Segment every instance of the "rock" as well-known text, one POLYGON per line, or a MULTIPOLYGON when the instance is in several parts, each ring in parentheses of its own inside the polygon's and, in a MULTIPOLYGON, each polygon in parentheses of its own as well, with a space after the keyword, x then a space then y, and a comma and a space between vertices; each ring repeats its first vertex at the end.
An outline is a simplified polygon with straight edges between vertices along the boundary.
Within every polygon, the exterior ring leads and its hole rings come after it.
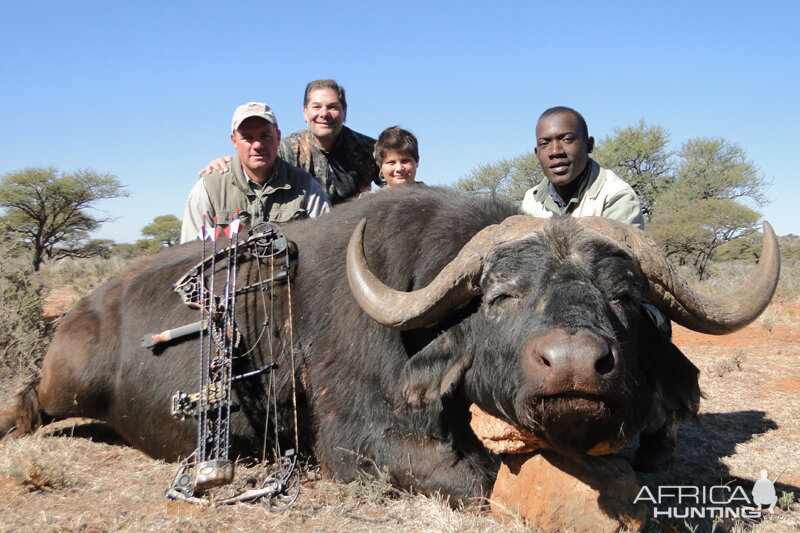
MULTIPOLYGON (((547 443, 521 428, 497 418, 482 411, 477 405, 473 404, 469 408, 472 415, 470 426, 485 447, 498 454, 513 454, 526 453, 549 448, 547 443)), ((602 442, 587 452, 591 455, 605 455, 618 452, 624 445, 625 441, 621 440, 613 442, 602 442)))
POLYGON ((547 448, 546 443, 520 428, 497 418, 486 413, 473 403, 469 408, 472 415, 470 425, 485 447, 498 454, 510 454, 525 453, 547 448))
POLYGON ((593 457, 588 455, 582 462, 567 461, 549 450, 534 454, 505 455, 491 497, 492 515, 499 520, 506 516, 521 516, 531 527, 548 533, 567 531, 576 533, 634 531, 642 531, 646 525, 650 509, 644 503, 632 504, 640 489, 632 468, 623 458, 616 456, 593 457))
POLYGON ((499 520, 505 515, 520 516, 533 528, 546 532, 597 532, 640 531, 646 526, 649 510, 646 504, 632 504, 640 490, 632 467, 621 457, 606 454, 614 453, 624 445, 623 441, 597 444, 581 461, 568 461, 551 451, 546 443, 525 430, 488 414, 473 404, 470 408, 472 429, 484 445, 504 458, 491 497, 492 513, 499 520), (529 453, 538 450, 536 454, 529 453))

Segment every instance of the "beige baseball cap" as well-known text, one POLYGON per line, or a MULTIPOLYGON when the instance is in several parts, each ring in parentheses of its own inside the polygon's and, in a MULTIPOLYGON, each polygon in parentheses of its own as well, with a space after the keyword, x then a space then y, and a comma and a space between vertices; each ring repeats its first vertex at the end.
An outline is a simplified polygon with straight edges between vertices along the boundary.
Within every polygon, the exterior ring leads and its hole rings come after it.
POLYGON ((273 112, 269 106, 264 103, 254 102, 250 102, 237 107, 233 115, 232 122, 232 133, 235 132, 244 120, 251 117, 259 117, 264 119, 273 124, 277 127, 277 121, 273 112))

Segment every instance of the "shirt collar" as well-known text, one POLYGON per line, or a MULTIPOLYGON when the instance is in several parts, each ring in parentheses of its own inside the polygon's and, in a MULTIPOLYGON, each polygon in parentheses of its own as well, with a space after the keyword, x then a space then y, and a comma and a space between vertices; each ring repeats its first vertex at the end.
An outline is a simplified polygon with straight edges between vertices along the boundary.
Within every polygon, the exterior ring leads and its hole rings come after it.
POLYGON ((314 148, 319 151, 326 155, 334 151, 338 147, 344 143, 349 131, 347 127, 343 125, 332 146, 330 150, 327 150, 319 145, 316 140, 314 136, 308 127, 306 131, 309 141, 314 148))
POLYGON ((252 181, 248 176, 241 161, 239 160, 241 175, 247 184, 249 191, 257 195, 264 194, 270 194, 278 189, 289 189, 291 185, 285 172, 282 172, 284 163, 280 157, 276 157, 271 174, 263 184, 252 181))
POLYGON ((579 184, 571 196, 567 199, 566 203, 562 203, 559 198, 552 183, 548 182, 548 193, 556 205, 560 210, 562 214, 571 211, 577 207, 585 193, 595 181, 599 171, 599 165, 588 157, 586 166, 580 175, 576 178, 579 184))

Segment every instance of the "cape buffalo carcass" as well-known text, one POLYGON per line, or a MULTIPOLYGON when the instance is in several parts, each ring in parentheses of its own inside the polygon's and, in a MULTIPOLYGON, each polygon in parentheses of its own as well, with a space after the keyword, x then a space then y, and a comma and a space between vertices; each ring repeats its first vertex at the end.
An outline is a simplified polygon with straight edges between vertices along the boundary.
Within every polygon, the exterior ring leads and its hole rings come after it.
MULTIPOLYGON (((756 318, 768 304, 777 282, 779 263, 776 235, 765 222, 762 258, 752 276, 731 294, 715 296, 694 293, 676 274, 643 231, 599 218, 545 220, 519 215, 515 205, 461 195, 451 190, 417 186, 375 192, 343 205, 324 217, 285 225, 286 236, 295 246, 292 282, 273 291, 244 291, 238 298, 236 319, 245 356, 236 360, 240 373, 275 360, 277 371, 234 383, 231 447, 234 454, 259 455, 265 437, 292 443, 291 361, 295 361, 301 441, 327 473, 345 482, 376 468, 388 472, 394 484, 427 493, 439 492, 456 502, 489 492, 500 460, 485 448, 470 428, 469 404, 528 430, 560 454, 576 457, 596 447, 613 449, 642 430, 657 412, 683 417, 698 412, 698 370, 643 315, 641 302, 644 297, 676 322, 697 331, 719 334, 737 330, 756 318), (277 379, 278 428, 265 419, 265 389, 269 377, 277 379), (290 290, 293 322, 288 321, 290 290)), ((140 346, 142 335, 198 320, 170 287, 200 259, 200 242, 170 249, 141 261, 76 304, 62 322, 44 360, 41 382, 20 394, 18 404, 0 414, 1 433, 28 432, 38 420, 78 416, 104 420, 132 445, 157 458, 173 459, 190 454, 196 446, 196 421, 170 417, 169 402, 174 392, 198 390, 196 337, 160 345, 153 352, 140 346)), ((239 288, 269 276, 265 262, 246 255, 237 269, 239 288)))

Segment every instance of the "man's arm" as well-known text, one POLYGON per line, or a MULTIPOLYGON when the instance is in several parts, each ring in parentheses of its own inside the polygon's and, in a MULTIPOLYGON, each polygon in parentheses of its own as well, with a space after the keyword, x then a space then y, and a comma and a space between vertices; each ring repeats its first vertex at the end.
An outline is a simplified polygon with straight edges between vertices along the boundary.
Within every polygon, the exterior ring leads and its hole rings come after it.
POLYGON ((316 218, 330 211, 331 205, 324 191, 319 183, 314 179, 309 176, 310 182, 307 197, 306 213, 307 211, 309 218, 316 218))
POLYGON ((607 200, 606 204, 603 209, 602 217, 611 219, 631 225, 639 229, 644 230, 644 220, 640 201, 637 195, 632 191, 621 191, 607 200))
POLYGON ((528 190, 524 196, 520 208, 523 213, 531 216, 543 218, 551 218, 556 211, 547 210, 547 206, 536 199, 536 187, 535 187, 528 190))
POLYGON ((181 228, 181 243, 190 242, 198 237, 200 229, 203 225, 203 214, 209 221, 209 226, 214 215, 214 211, 204 184, 204 179, 199 178, 191 190, 188 196, 184 215, 181 228))

